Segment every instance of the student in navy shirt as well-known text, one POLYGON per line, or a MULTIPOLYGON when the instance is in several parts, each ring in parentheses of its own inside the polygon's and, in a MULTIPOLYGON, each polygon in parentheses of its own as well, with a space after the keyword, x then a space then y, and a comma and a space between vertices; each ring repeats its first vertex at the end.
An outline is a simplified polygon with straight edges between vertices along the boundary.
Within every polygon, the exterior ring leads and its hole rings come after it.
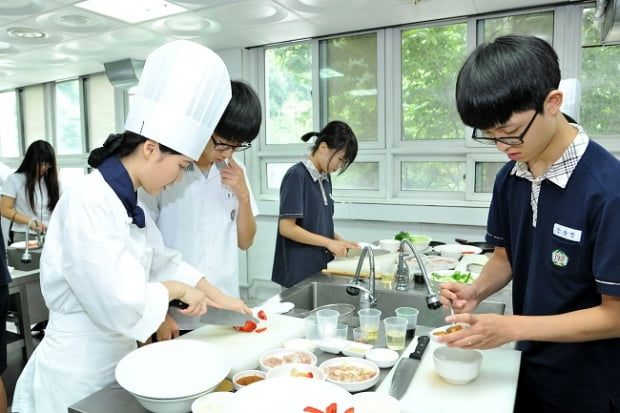
POLYGON ((527 36, 505 36, 478 47, 463 65, 457 80, 456 97, 459 113, 464 123, 474 128, 473 140, 493 145, 511 160, 497 173, 488 220, 486 240, 497 247, 476 281, 468 286, 451 283, 442 284, 442 303, 452 299, 459 314, 445 320, 468 323, 472 326, 439 339, 451 345, 469 349, 489 349, 514 341, 523 353, 514 412, 561 413, 606 413, 620 411, 620 262, 617 258, 620 242, 620 162, 585 134, 580 126, 569 122, 560 110, 564 94, 558 89, 561 78, 557 55, 549 44, 539 38, 527 36), (514 315, 470 314, 482 300, 511 282, 512 287, 514 315))
POLYGON ((290 168, 283 178, 280 189, 280 204, 279 221, 272 277, 273 281, 285 287, 289 287, 324 269, 335 256, 345 256, 348 248, 359 248, 358 244, 344 240, 334 232, 332 186, 330 174, 339 170, 342 174, 355 159, 358 147, 356 136, 346 123, 339 121, 331 121, 319 132, 309 132, 300 138, 305 142, 316 136, 314 144, 311 149, 311 154, 290 168))

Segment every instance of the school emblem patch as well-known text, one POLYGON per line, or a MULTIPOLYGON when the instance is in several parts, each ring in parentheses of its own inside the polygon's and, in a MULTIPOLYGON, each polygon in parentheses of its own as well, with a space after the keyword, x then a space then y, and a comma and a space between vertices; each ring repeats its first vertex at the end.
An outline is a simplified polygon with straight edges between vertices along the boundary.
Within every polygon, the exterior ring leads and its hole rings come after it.
POLYGON ((566 267, 569 260, 569 258, 565 252, 559 249, 557 249, 552 252, 551 256, 552 264, 558 267, 566 267))

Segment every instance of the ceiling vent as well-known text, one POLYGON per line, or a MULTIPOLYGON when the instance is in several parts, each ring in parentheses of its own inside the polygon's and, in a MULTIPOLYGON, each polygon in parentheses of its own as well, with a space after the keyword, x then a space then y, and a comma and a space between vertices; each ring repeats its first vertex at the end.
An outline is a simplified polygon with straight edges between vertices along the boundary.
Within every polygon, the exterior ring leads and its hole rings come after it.
POLYGON ((604 13, 601 33, 602 37, 601 41, 603 45, 620 44, 620 0, 609 0, 604 13))
POLYGON ((105 72, 110 82, 115 88, 125 90, 137 85, 144 66, 144 60, 129 59, 126 59, 105 63, 104 62, 105 72))

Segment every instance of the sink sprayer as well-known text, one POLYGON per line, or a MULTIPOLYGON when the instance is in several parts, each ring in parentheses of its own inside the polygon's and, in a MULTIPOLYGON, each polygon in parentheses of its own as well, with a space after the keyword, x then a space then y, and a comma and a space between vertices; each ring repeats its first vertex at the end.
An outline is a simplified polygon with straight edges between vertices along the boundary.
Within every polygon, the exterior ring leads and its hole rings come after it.
POLYGON ((407 265, 404 258, 404 246, 407 245, 414 255, 424 278, 427 292, 426 298, 427 308, 434 310, 439 309, 442 305, 439 300, 438 296, 431 286, 432 284, 429 278, 425 263, 424 262, 421 255, 408 238, 402 238, 400 245, 400 249, 397 274, 399 275, 396 289, 402 291, 407 289, 409 278, 408 271, 404 271, 407 265), (405 275, 407 279, 404 279, 405 275))
POLYGON ((362 294, 360 300, 360 308, 376 308, 377 302, 375 292, 375 268, 374 255, 371 247, 367 246, 363 248, 359 258, 356 270, 353 279, 346 288, 347 293, 353 296, 357 296, 361 290, 362 294), (363 287, 360 278, 361 269, 366 255, 368 255, 369 261, 369 287, 367 288, 363 287))

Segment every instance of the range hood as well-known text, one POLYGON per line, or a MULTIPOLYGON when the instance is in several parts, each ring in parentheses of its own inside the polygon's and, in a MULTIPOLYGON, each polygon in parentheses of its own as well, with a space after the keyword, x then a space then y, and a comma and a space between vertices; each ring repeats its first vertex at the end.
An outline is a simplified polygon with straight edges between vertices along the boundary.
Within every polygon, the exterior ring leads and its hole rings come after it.
POLYGON ((604 13, 601 34, 601 43, 605 45, 620 44, 620 0, 608 0, 604 13))

